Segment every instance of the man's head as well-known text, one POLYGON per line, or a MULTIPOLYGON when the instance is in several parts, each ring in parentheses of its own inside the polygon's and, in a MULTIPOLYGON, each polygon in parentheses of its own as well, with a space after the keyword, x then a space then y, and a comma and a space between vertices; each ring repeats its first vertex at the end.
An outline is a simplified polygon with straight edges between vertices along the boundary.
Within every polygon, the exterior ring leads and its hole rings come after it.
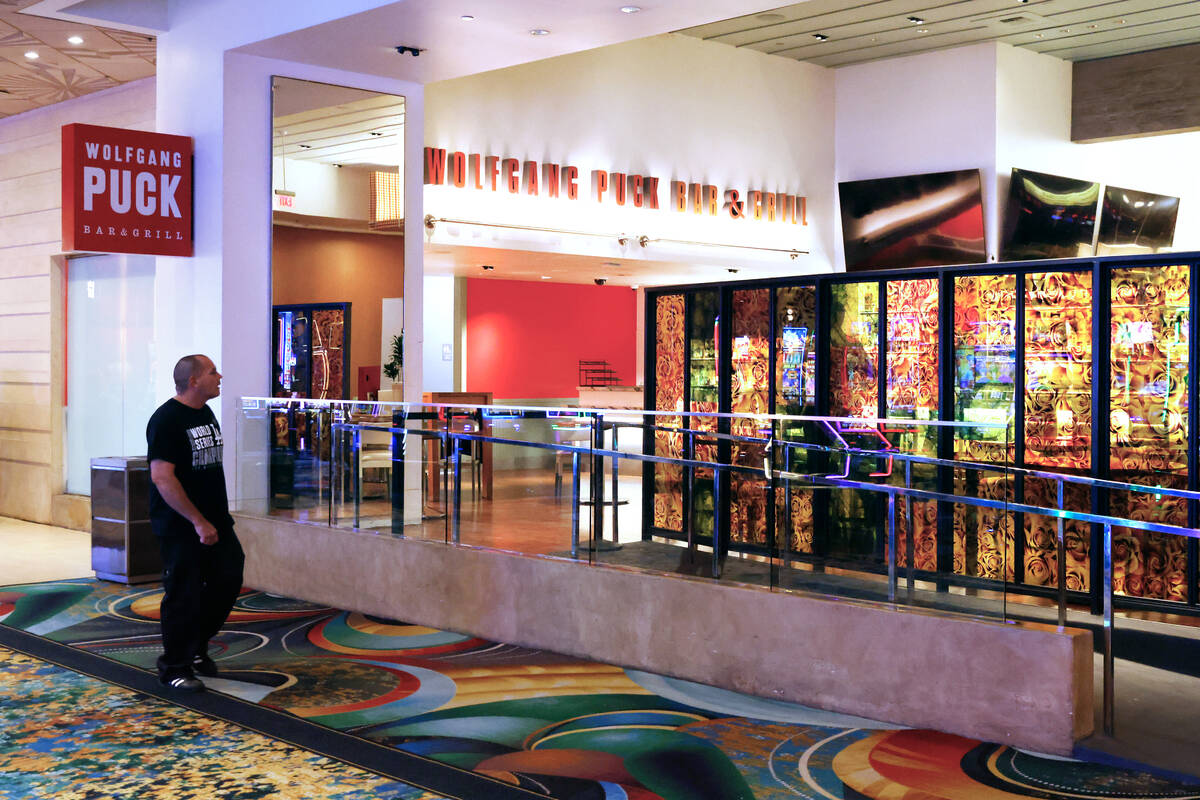
POLYGON ((201 405, 220 395, 221 376, 211 359, 201 354, 186 355, 176 363, 173 374, 174 381, 178 397, 193 401, 190 405, 194 403, 201 405))

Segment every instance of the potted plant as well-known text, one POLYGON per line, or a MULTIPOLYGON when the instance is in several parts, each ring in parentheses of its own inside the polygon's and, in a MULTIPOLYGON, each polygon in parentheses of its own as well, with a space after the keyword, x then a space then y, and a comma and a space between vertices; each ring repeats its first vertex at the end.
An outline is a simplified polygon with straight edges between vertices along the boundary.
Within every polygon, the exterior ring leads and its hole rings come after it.
POLYGON ((400 382, 403 365, 403 332, 399 335, 393 336, 391 342, 391 358, 382 368, 383 372, 394 384, 400 382))

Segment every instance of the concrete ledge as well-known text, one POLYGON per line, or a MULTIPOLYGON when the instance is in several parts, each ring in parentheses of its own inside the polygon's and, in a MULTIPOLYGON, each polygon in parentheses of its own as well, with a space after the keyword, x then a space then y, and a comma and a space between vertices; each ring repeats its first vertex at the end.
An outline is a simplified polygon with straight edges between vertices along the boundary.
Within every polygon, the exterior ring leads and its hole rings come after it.
POLYGON ((929 728, 1044 752, 1069 756, 1075 741, 1093 732, 1092 642, 1087 631, 1031 624, 1011 624, 744 587, 531 556, 269 519, 237 517, 237 530, 248 555, 246 583, 255 588, 340 607, 530 647, 541 648, 913 727, 929 728))

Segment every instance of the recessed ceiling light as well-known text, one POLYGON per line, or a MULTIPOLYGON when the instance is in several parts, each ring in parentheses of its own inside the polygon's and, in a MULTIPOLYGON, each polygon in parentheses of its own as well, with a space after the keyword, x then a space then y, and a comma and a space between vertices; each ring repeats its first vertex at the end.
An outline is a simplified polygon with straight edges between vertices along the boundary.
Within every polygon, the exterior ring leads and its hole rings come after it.
POLYGON ((630 14, 639 13, 642 9, 641 7, 633 5, 621 6, 620 11, 623 13, 630 14))
POLYGON ((871 37, 870 40, 873 43, 878 41, 878 38, 876 37, 871 37))
POLYGON ((813 34, 813 38, 819 41, 826 41, 829 37, 826 35, 819 33, 815 33, 817 34, 813 34))
POLYGON ((550 31, 547 29, 540 28, 536 28, 529 31, 530 35, 537 36, 542 36, 549 35, 550 31))
POLYGON ((30 50, 24 53, 24 57, 31 60, 35 60, 39 58, 38 52, 30 50))
POLYGON ((475 17, 472 15, 460 15, 460 20, 469 22, 470 21, 474 21, 475 17))
POLYGON ((1064 28, 1059 30, 1060 33, 1070 33, 1070 29, 1068 28, 1064 28))
POLYGON ((1045 37, 1044 36, 1042 33, 1037 33, 1036 35, 1035 33, 1035 38, 1041 39, 1045 37))
POLYGON ((78 35, 69 36, 67 40, 69 44, 74 45, 80 45, 84 43, 83 37, 78 35))
POLYGON ((910 16, 906 18, 911 23, 920 25, 926 21, 924 19, 917 16, 910 16))
POLYGON ((550 280, 551 278, 551 276, 542 275, 541 278, 543 280, 550 280))
POLYGON ((917 31, 919 33, 927 33, 929 29, 925 28, 918 28, 917 31))
POLYGON ((1125 19, 1118 19, 1117 22, 1117 24, 1125 24, 1125 19))

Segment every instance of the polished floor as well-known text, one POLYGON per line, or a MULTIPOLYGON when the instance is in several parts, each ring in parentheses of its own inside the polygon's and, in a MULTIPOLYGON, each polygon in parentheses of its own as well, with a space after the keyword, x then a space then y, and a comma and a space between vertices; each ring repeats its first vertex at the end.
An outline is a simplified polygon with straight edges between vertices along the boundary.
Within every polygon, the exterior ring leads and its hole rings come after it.
MULTIPOLYGON (((927 731, 906 731, 866 720, 854 720, 613 667, 343 612, 252 594, 242 596, 242 619, 232 619, 221 641, 221 664, 237 675, 220 690, 288 709, 307 718, 455 764, 522 781, 553 773, 558 797, 756 797, 917 797, 973 798, 978 797, 1200 797, 1200 787, 1106 765, 1053 759, 927 731), (677 761, 708 777, 703 785, 727 787, 708 794, 672 767, 677 761), (266 611, 290 613, 286 622, 266 611)), ((157 590, 79 580, 33 585, 5 561, 5 588, 0 620, 128 663, 146 666, 155 649, 157 590)), ((1120 757, 1196 773, 1200 680, 1130 662, 1118 661, 1118 739, 1084 743, 1097 755, 1106 748, 1120 757)), ((0 520, 0 534, 28 559, 63 573, 86 561, 87 536, 0 520), (74 562, 51 544, 74 541, 74 562)), ((12 763, 0 752, 0 786, 12 763)), ((8 710, 21 703, 19 692, 0 702, 8 710)))

